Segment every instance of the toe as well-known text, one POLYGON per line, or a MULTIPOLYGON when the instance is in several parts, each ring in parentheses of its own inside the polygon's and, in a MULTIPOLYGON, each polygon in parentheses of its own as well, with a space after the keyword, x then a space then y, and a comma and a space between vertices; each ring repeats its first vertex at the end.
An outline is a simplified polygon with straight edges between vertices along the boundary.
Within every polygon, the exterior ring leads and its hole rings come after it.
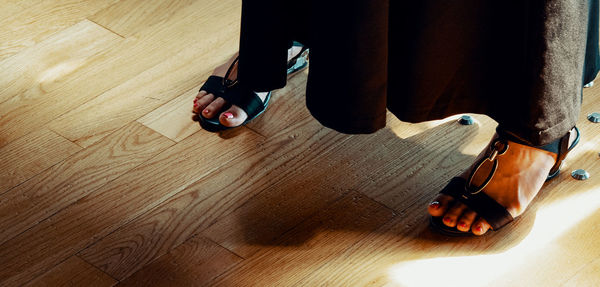
POLYGON ((202 115, 207 118, 212 118, 216 115, 217 115, 224 105, 225 104, 225 100, 223 98, 219 97, 210 102, 211 103, 203 109, 202 110, 202 115))
POLYGON ((464 232, 468 232, 477 216, 477 213, 471 210, 467 209, 467 210, 463 212, 463 213, 458 220, 457 227, 457 229, 464 232))
POLYGON ((451 204, 453 200, 451 196, 440 194, 430 203, 428 207, 428 211, 431 216, 438 217, 443 215, 451 204))
POLYGON ((207 107, 214 99, 214 95, 212 94, 207 94, 206 92, 202 91, 196 96, 194 100, 193 113, 198 113, 207 107))
POLYGON ((466 209, 465 205, 459 202, 455 202, 455 203, 445 214, 443 218, 443 221, 446 226, 451 227, 455 227, 457 223, 457 220, 466 209))
POLYGON ((232 105, 231 107, 222 113, 221 114, 219 118, 220 123, 225 126, 230 127, 235 127, 240 125, 247 119, 247 115, 244 110, 235 105, 232 105))
POLYGON ((475 221, 472 226, 472 230, 473 234, 478 235, 482 235, 486 233, 491 227, 484 218, 480 218, 475 221))
POLYGON ((200 91, 199 91, 196 97, 196 99, 199 99, 203 97, 203 96, 208 94, 209 93, 203 90, 202 90, 200 91))

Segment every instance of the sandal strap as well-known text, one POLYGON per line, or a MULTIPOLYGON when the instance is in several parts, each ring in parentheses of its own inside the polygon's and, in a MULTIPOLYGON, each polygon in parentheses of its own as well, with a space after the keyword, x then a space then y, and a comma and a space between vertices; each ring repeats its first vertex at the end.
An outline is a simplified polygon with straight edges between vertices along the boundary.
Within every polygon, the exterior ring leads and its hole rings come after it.
POLYGON ((202 86, 199 91, 205 91, 212 94, 216 97, 223 97, 225 93, 226 89, 224 85, 223 84, 223 78, 218 76, 209 76, 209 77, 206 81, 202 86))
MULTIPOLYGON (((569 151, 575 147, 578 143, 580 139, 580 132, 577 127, 573 127, 567 134, 551 143, 541 146, 533 146, 536 148, 548 151, 557 154, 557 158, 555 163, 550 172, 551 175, 556 173, 560 168, 569 151), (569 142, 571 133, 570 132, 574 128, 576 132, 576 137, 571 146, 569 146, 569 142)), ((531 146, 531 145, 516 137, 511 134, 504 131, 497 126, 497 132, 501 137, 520 144, 531 146)))
POLYGON ((216 97, 220 97, 224 99, 228 106, 235 105, 239 107, 245 111, 250 119, 265 109, 265 104, 256 93, 245 88, 241 84, 236 84, 231 87, 227 88, 222 84, 222 77, 214 76, 210 76, 209 78, 200 89, 212 94, 216 97))
POLYGON ((252 118, 265 109, 265 104, 261 98, 255 92, 251 91, 239 84, 237 84, 230 88, 227 88, 225 92, 222 96, 226 102, 239 107, 244 110, 248 114, 248 118, 252 118))
POLYGON ((486 220, 491 226, 493 230, 497 230, 514 220, 511 214, 507 211, 505 207, 501 205, 493 199, 483 192, 472 194, 465 189, 466 183, 465 179, 458 177, 454 177, 450 182, 440 193, 451 196, 464 204, 486 220))
POLYGON ((303 55, 306 50, 309 48, 299 43, 294 41, 293 47, 302 47, 299 53, 289 60, 287 66, 288 70, 295 67, 296 66, 304 65, 306 63, 306 59, 303 55))
POLYGON ((210 76, 200 89, 212 94, 216 97, 220 97, 224 99, 228 106, 232 105, 236 105, 242 109, 248 114, 248 118, 252 118, 261 112, 265 109, 265 105, 261 99, 256 93, 245 88, 237 82, 230 87, 225 87, 223 84, 223 77, 215 76, 210 76))

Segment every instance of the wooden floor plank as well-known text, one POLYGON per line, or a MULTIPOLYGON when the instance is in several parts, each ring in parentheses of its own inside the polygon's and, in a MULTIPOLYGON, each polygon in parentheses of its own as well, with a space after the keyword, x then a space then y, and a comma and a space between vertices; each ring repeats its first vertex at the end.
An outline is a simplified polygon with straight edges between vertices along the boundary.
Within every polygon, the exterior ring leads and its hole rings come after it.
MULTIPOLYGON (((309 118, 309 113, 304 104, 304 94, 306 74, 298 74, 288 80, 288 84, 285 88, 273 92, 273 96, 267 109, 261 116, 247 125, 251 129, 264 136, 269 138, 292 126, 296 125, 298 121, 309 118)), ((197 131, 199 128, 198 124, 188 120, 192 117, 191 108, 191 104, 198 91, 198 86, 167 103, 141 118, 138 121, 168 137, 173 140, 178 141, 197 131)), ((225 62, 220 59, 219 62, 225 62)))
POLYGON ((119 1, 117 0, 70 0, 68 1, 21 1, 18 3, 3 3, 0 21, 0 26, 11 28, 0 30, 0 61, 9 57, 28 47, 34 46, 53 34, 73 25, 103 9, 119 1))
POLYGON ((285 88, 273 91, 273 95, 267 110, 261 115, 259 119, 250 122, 247 126, 251 129, 268 138, 276 135, 287 128, 296 124, 296 122, 308 119, 314 120, 311 116, 305 104, 305 95, 307 75, 308 69, 300 72, 288 79, 285 88))
POLYGON ((64 138, 45 128, 42 128, 15 141, 5 146, 0 148, 0 195, 15 186, 23 182, 80 150, 81 148, 64 138))
POLYGON ((83 82, 74 76, 96 56, 122 39, 91 22, 83 21, 14 56, 0 63, 0 108, 3 112, 3 116, 0 120, 0 147, 38 128, 73 105, 77 96, 65 90, 65 82, 78 82, 83 87, 83 82))
POLYGON ((33 100, 40 104, 44 94, 51 92, 61 86, 61 80, 75 72, 87 63, 96 55, 123 39, 89 21, 84 20, 54 35, 32 47, 27 48, 11 58, 0 61, 0 102, 4 103, 8 101, 13 104, 17 102, 31 100, 30 104, 33 105, 33 100))
POLYGON ((173 140, 178 142, 186 138, 196 132, 202 129, 198 122, 194 121, 191 105, 198 91, 198 87, 194 87, 181 95, 140 118, 137 121, 173 140))
MULTIPOLYGON (((208 46, 201 42, 187 47, 179 53, 91 100, 61 116, 49 124, 51 128, 67 138, 84 147, 89 146, 125 123, 135 120, 141 117, 155 109, 164 107, 172 99, 179 95, 186 98, 185 117, 163 118, 163 114, 156 115, 163 122, 169 119, 167 130, 172 131, 178 130, 173 127, 174 123, 184 125, 188 131, 185 136, 199 130, 198 124, 191 121, 191 103, 197 92, 199 84, 210 75, 214 66, 225 60, 224 55, 214 55, 217 50, 220 54, 225 50, 231 50, 232 54, 237 48, 237 41, 232 41, 233 37, 223 38, 223 43, 214 37, 208 37, 207 41, 212 41, 215 45, 208 46)), ((150 126, 168 137, 169 133, 155 126, 150 126)), ((228 29, 228 33, 237 33, 237 29, 228 29)), ((148 119, 156 114, 154 113, 144 118, 148 119)), ((171 138, 175 140, 183 138, 171 138)))
POLYGON ((275 91, 268 111, 247 126, 222 133, 207 133, 190 120, 191 99, 210 72, 238 49, 241 0, 188 0, 166 1, 121 0, 5 0, 0 7, 0 159, 11 159, 0 166, 19 178, 0 194, 0 286, 22 286, 26 284, 115 285, 115 280, 134 285, 164 285, 407 286, 518 286, 592 285, 598 281, 600 198, 600 126, 584 119, 589 112, 600 112, 600 84, 586 90, 579 125, 583 139, 566 160, 559 178, 549 181, 525 214, 505 228, 480 238, 447 238, 429 229, 426 205, 451 177, 466 169, 493 134, 495 123, 489 117, 474 115, 477 125, 458 126, 456 117, 415 124, 401 122, 388 112, 388 127, 370 135, 344 135, 319 125, 305 109, 305 91, 308 69, 289 80, 285 89, 275 91), (575 181, 568 173, 582 167, 592 174, 588 181, 575 181), (152 142, 167 149, 152 149, 152 142))
MULTIPOLYGON (((80 253, 82 257, 115 278, 122 280, 146 264, 180 244, 193 235, 205 229, 218 220, 239 207, 265 189, 278 182, 294 176, 294 172, 313 165, 309 162, 319 161, 320 156, 335 145, 343 142, 343 135, 333 134, 318 127, 318 123, 311 121, 304 124, 291 127, 286 131, 295 132, 297 137, 291 138, 285 134, 278 138, 274 138, 258 148, 250 150, 231 163, 217 170, 208 177, 193 184, 155 209, 117 230, 80 253), (311 148, 318 152, 313 156, 304 155, 302 151, 311 148)), ((298 213, 300 220, 306 218, 306 211, 298 213), (305 217, 300 217, 304 213, 305 217)), ((340 193, 332 192, 333 196, 337 197, 340 193)))
POLYGON ((355 192, 350 192, 320 213, 299 225, 282 237, 280 243, 275 246, 266 247, 259 252, 237 265, 210 284, 216 286, 230 286, 240 282, 253 286, 291 286, 324 264, 336 257, 346 249, 366 235, 392 218, 395 214, 385 207, 355 192))
MULTIPOLYGON (((26 133, 37 126, 45 124, 63 114, 91 100, 95 97, 160 63, 189 46, 211 42, 206 41, 207 33, 213 33, 232 23, 232 18, 204 18, 203 15, 213 15, 220 6, 207 7, 195 2, 189 9, 182 9, 162 25, 141 30, 133 37, 123 39, 93 23, 95 27, 123 41, 103 48, 103 52, 83 62, 72 65, 73 61, 72 57, 67 57, 54 69, 38 72, 27 70, 33 80, 41 76, 53 84, 24 85, 19 85, 18 89, 25 89, 27 95, 10 93, 13 99, 0 104, 0 109, 6 112, 7 116, 0 123, 0 133, 7 135, 4 141, 9 141, 26 133), (89 86, 89 82, 95 83, 89 86), (45 89, 36 88, 40 86, 45 89)), ((57 59, 51 54, 47 54, 47 61, 57 59)), ((63 128, 76 127, 78 123, 71 123, 70 127, 63 128)), ((15 75, 9 73, 11 80, 15 75)), ((56 52, 60 55, 65 52, 56 52)), ((65 39, 69 38, 66 34, 65 39)))
POLYGON ((599 282, 600 282, 600 258, 595 260, 591 264, 587 265, 581 270, 573 277, 562 286, 593 286, 599 282))
POLYGON ((27 287, 42 286, 56 287, 61 286, 75 286, 98 287, 107 287, 114 286, 117 282, 117 281, 76 256, 73 256, 61 263, 42 275, 26 285, 27 287))
POLYGON ((8 241, 0 245, 0 257, 3 261, 0 271, 0 284, 19 285, 40 274, 123 225, 154 207, 223 165, 227 164, 241 154, 256 148, 261 139, 255 134, 244 129, 229 134, 229 138, 223 139, 208 133, 199 132, 105 185, 99 189, 8 241))
POLYGON ((117 286, 202 286, 214 279, 214 278, 242 260, 240 257, 230 252, 226 249, 205 238, 199 237, 193 237, 173 250, 143 268, 122 282, 117 286))
MULTIPOLYGON (((600 166, 597 144, 600 140, 599 126, 586 121, 585 115, 591 111, 600 108, 600 99, 593 97, 586 97, 583 111, 578 124, 583 134, 582 143, 569 154, 559 179, 546 183, 542 192, 528 208, 527 212, 515 222, 503 229, 480 238, 449 238, 431 231, 428 226, 428 217, 425 212, 427 203, 434 194, 430 192, 422 193, 421 198, 414 198, 399 210, 401 216, 373 233, 346 252, 346 256, 334 261, 303 279, 298 286, 308 286, 316 284, 351 285, 359 286, 408 285, 421 284, 425 285, 458 284, 465 286, 483 286, 487 281, 491 286, 522 285, 553 285, 569 278, 594 258, 600 256, 593 246, 596 240, 591 234, 597 234, 598 218, 598 196, 593 197, 600 188, 600 178, 596 177, 580 183, 570 178, 569 171, 578 168, 597 171, 600 166), (566 215, 563 223, 554 227, 551 221, 545 220, 545 228, 536 230, 536 214, 545 207, 586 196, 592 196, 575 202, 590 202, 583 222, 568 220, 574 218, 574 211, 584 207, 577 204, 556 212, 566 215), (494 268, 480 268, 470 276, 464 277, 447 274, 464 272, 463 268, 454 266, 491 266, 499 261, 498 266, 494 268), (537 262, 570 262, 566 264, 541 265, 537 262), (424 274, 442 274, 437 277, 429 277, 424 274), (487 278, 494 278, 494 282, 488 282, 487 278), (496 274, 504 274, 500 279, 496 274), (413 273, 421 276, 409 276, 413 273)), ((539 219, 553 218, 551 213, 539 219)))
POLYGON ((26 182, 13 189, 0 198, 0 231, 0 244, 30 228, 41 221, 125 173, 173 144, 171 141, 143 126, 134 122, 106 138, 94 146, 85 149, 48 169, 26 182))
POLYGON ((172 17, 177 17, 177 13, 184 8, 190 10, 197 8, 192 5, 196 3, 201 3, 203 7, 214 6, 217 1, 211 0, 190 0, 168 1, 155 1, 133 0, 122 0, 100 11, 99 11, 89 19, 123 36, 130 37, 144 28, 162 25, 172 17))

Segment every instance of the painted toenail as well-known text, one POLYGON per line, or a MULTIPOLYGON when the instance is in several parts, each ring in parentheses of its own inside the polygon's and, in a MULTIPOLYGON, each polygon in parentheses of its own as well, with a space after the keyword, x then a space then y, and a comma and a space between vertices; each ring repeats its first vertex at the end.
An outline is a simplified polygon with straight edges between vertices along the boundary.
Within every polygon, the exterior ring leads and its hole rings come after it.
POLYGON ((234 118, 234 115, 232 113, 228 112, 224 113, 223 116, 224 116, 228 119, 230 119, 234 118))
POLYGON ((449 218, 444 218, 443 221, 447 223, 451 223, 453 221, 449 218))
POLYGON ((198 107, 200 105, 198 103, 194 103, 194 107, 198 107))
POLYGON ((440 202, 436 201, 430 203, 430 207, 435 208, 433 209, 438 209, 440 206, 440 202))
POLYGON ((460 225, 459 226, 464 228, 468 225, 466 223, 462 222, 458 224, 460 225))
POLYGON ((198 100, 198 98, 195 98, 194 101, 195 104, 198 100))
POLYGON ((209 112, 208 108, 207 110, 206 108, 203 112, 203 113, 208 114, 209 112))
POLYGON ((482 231, 482 227, 481 226, 477 226, 475 229, 475 231, 480 232, 482 231))

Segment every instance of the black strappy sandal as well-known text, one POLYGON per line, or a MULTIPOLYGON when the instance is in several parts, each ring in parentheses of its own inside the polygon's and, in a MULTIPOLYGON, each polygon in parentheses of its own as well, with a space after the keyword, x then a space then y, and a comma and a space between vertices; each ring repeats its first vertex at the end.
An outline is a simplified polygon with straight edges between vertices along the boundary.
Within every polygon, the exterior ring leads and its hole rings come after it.
MULTIPOLYGON (((231 105, 235 105, 241 108, 247 113, 248 117, 243 123, 236 127, 245 125, 256 118, 266 110, 270 101, 272 92, 268 92, 264 102, 255 92, 244 89, 239 83, 237 79, 233 80, 228 79, 235 66, 238 64, 239 58, 237 57, 227 70, 225 77, 214 76, 210 76, 200 89, 208 93, 212 93, 216 98, 219 97, 223 98, 227 103, 221 110, 227 110, 231 105)), ((294 41, 292 47, 302 47, 301 51, 294 57, 288 61, 287 74, 290 75, 307 67, 308 63, 308 48, 299 43, 294 41)), ((234 127, 229 127, 222 125, 219 121, 218 116, 213 118, 207 118, 198 113, 199 121, 203 129, 213 132, 229 129, 234 127)))
MULTIPOLYGON (((492 179, 498 164, 496 157, 505 153, 510 147, 510 142, 515 142, 520 144, 524 143, 508 134, 498 130, 499 137, 493 141, 488 157, 482 158, 471 172, 467 180, 463 178, 457 177, 453 178, 450 182, 440 193, 451 196, 456 200, 460 201, 487 221, 490 225, 492 230, 497 230, 501 228, 514 220, 511 214, 501 205, 482 191, 485 187, 492 179), (493 166, 489 175, 483 183, 478 186, 473 185, 471 181, 474 175, 483 164, 488 161, 492 162, 493 166)), ((580 137, 580 132, 577 127, 574 127, 577 135, 573 143, 569 146, 571 131, 561 138, 549 144, 536 148, 548 151, 558 155, 557 159, 548 176, 546 181, 550 180, 558 176, 563 161, 568 153, 579 143, 580 137)), ((430 217, 430 224, 432 228, 441 233, 450 236, 473 236, 473 232, 463 232, 453 227, 449 227, 444 224, 442 220, 443 216, 438 217, 430 217)))

